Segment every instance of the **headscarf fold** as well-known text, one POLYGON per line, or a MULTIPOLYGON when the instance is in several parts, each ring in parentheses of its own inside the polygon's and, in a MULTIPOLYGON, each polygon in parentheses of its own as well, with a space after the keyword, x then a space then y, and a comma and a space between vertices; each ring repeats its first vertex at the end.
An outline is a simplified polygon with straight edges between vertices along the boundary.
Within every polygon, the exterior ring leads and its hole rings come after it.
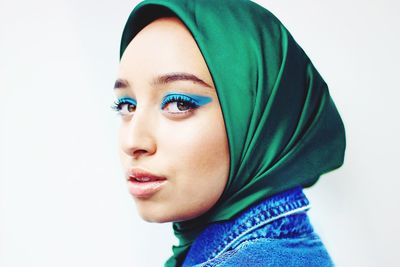
POLYGON ((197 44, 207 64, 216 88, 224 119, 230 149, 230 166, 228 182, 220 199, 209 211, 197 218, 187 221, 173 223, 174 232, 179 241, 179 245, 173 247, 173 255, 164 266, 181 266, 191 244, 202 230, 211 223, 230 219, 251 205, 277 193, 299 186, 308 187, 314 184, 322 174, 340 167, 343 163, 346 143, 343 123, 330 95, 326 84, 305 53, 278 19, 264 8, 253 2, 245 0, 146 0, 137 5, 130 15, 123 31, 120 53, 121 57, 130 42, 140 30, 152 21, 160 17, 173 15, 179 18, 188 28, 197 44))

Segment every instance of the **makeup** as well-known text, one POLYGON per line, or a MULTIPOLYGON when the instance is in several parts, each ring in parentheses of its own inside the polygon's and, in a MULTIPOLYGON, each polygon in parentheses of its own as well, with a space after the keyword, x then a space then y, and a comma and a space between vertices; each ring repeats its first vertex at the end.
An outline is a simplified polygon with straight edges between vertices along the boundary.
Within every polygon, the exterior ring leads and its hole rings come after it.
POLYGON ((196 95, 192 94, 172 93, 168 93, 164 98, 161 104, 161 109, 164 109, 168 104, 176 102, 176 103, 180 103, 180 107, 178 111, 185 111, 197 108, 201 106, 203 106, 211 102, 213 98, 206 96, 196 95))
POLYGON ((123 98, 118 98, 114 103, 112 107, 112 109, 116 111, 121 115, 127 115, 134 112, 136 110, 137 102, 136 100, 129 97, 121 97, 123 98))

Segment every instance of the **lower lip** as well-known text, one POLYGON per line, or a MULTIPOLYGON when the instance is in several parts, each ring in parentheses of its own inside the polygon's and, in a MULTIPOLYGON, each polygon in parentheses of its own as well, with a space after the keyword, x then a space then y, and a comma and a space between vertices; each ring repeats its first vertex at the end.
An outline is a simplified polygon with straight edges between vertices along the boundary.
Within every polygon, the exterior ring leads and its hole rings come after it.
POLYGON ((128 183, 128 187, 131 194, 136 197, 140 198, 149 197, 160 190, 167 180, 161 180, 145 182, 139 182, 135 180, 129 180, 128 183))

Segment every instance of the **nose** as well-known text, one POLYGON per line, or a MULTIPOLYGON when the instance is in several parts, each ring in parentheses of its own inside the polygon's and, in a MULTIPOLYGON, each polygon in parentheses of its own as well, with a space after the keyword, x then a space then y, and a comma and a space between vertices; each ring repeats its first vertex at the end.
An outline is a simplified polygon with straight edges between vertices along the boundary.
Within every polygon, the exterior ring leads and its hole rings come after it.
POLYGON ((124 153, 136 160, 140 158, 154 154, 157 148, 154 132, 155 134, 155 126, 154 119, 149 115, 142 112, 137 109, 134 115, 127 121, 123 121, 120 130, 120 146, 124 153))

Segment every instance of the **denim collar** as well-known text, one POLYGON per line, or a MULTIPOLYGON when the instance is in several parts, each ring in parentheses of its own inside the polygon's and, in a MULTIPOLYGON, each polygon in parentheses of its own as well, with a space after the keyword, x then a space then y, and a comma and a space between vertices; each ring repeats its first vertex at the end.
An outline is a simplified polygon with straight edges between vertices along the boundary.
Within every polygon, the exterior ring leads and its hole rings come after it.
MULTIPOLYGON (((285 216, 309 209, 309 202, 303 192, 301 186, 296 188, 283 192, 268 198, 261 202, 251 206, 241 213, 230 220, 211 224, 199 235, 192 245, 185 259, 183 266, 192 266, 207 261, 216 257, 233 247, 249 233, 285 216)), ((274 233, 267 231, 264 237, 270 237, 274 233)), ((295 227, 289 231, 296 231, 295 227)))

